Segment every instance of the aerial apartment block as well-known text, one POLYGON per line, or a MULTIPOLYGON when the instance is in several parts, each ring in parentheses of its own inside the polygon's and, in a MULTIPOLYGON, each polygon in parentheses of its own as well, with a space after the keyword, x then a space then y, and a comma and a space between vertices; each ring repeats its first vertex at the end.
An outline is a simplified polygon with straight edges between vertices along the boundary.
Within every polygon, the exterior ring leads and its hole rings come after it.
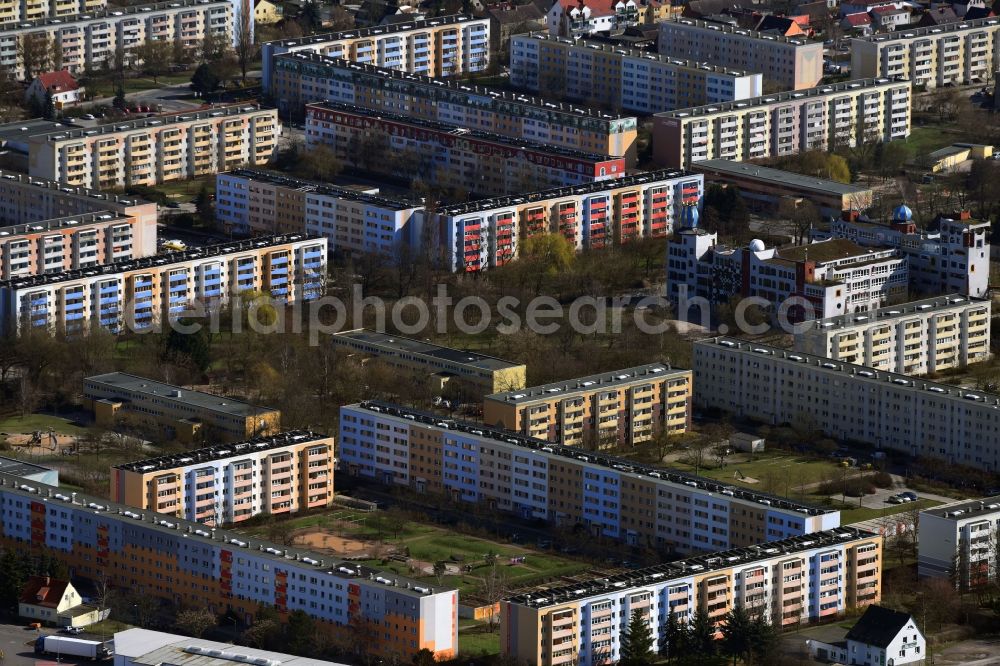
POLYGON ((84 380, 83 395, 86 406, 94 412, 96 423, 112 429, 118 420, 126 419, 134 426, 158 432, 166 438, 189 442, 202 438, 224 441, 238 441, 259 436, 276 434, 280 427, 280 410, 254 405, 237 399, 184 388, 121 372, 115 372, 89 377, 84 380))
POLYGON ((97 126, 93 128, 69 129, 29 136, 29 172, 31 176, 52 179, 68 185, 104 189, 112 189, 135 185, 151 185, 224 171, 248 165, 262 166, 269 161, 275 151, 280 130, 276 109, 261 109, 253 104, 218 108, 97 126))
POLYGON ((107 0, 4 0, 0 5, 0 24, 17 21, 19 22, 28 21, 50 17, 58 17, 105 10, 107 4, 107 0))
POLYGON ((699 556, 613 576, 591 579, 516 595, 501 602, 501 653, 520 662, 546 666, 615 663, 621 658, 621 642, 633 614, 638 611, 650 626, 654 646, 665 636, 670 617, 683 626, 701 609, 717 627, 729 611, 739 607, 764 616, 777 628, 836 618, 845 611, 878 603, 881 593, 882 537, 849 526, 699 556))
POLYGON ((9 334, 31 328, 78 333, 95 324, 113 332, 151 330, 168 318, 181 316, 199 303, 206 311, 243 292, 266 292, 276 301, 287 304, 311 300, 321 295, 325 286, 327 245, 324 239, 299 235, 258 238, 57 273, 0 280, 0 319, 3 331, 9 334))
POLYGON ((387 403, 368 402, 341 407, 338 457, 341 470, 388 485, 403 486, 419 493, 441 496, 563 526, 583 525, 596 538, 603 537, 628 544, 681 552, 725 550, 839 527, 840 512, 811 506, 708 479, 542 440, 478 423, 461 422, 387 403))
POLYGON ((345 104, 324 102, 307 105, 306 136, 307 148, 322 144, 330 147, 339 160, 351 166, 392 176, 417 175, 439 186, 457 188, 480 195, 491 196, 558 187, 579 185, 623 177, 626 169, 624 158, 563 148, 478 130, 345 104), (382 140, 383 154, 372 154, 369 142, 373 139, 382 140))
POLYGON ((117 49, 128 51, 148 40, 178 41, 188 48, 200 48, 206 35, 223 35, 230 44, 234 36, 234 4, 228 0, 184 0, 104 9, 99 3, 82 1, 95 9, 51 18, 43 17, 16 19, 0 24, 0 65, 8 69, 16 78, 26 78, 23 59, 23 44, 27 39, 44 40, 60 50, 62 67, 76 73, 99 69, 112 59, 117 49))
POLYGON ((809 322, 807 328, 795 334, 795 350, 840 361, 908 375, 926 375, 990 359, 991 301, 972 299, 953 294, 886 307, 863 314, 850 314, 809 322))
POLYGON ((877 447, 992 471, 1000 469, 1000 396, 884 371, 752 342, 720 337, 694 343, 693 364, 696 408, 713 408, 769 424, 794 423, 807 416, 811 427, 835 439, 867 443, 877 447))
POLYGON ((918 576, 948 578, 954 581, 957 588, 963 591, 980 589, 996 581, 1000 574, 997 558, 997 551, 1000 546, 1000 495, 976 500, 954 502, 923 510, 919 513, 918 556, 918 576))
POLYGON ((37 483, 27 483, 20 477, 0 473, 0 546, 49 553, 68 567, 71 577, 96 581, 105 576, 108 584, 150 598, 220 614, 230 610, 250 625, 261 605, 278 611, 280 617, 299 609, 315 620, 318 629, 342 640, 358 641, 358 626, 368 627, 363 652, 385 658, 407 659, 424 647, 443 660, 457 655, 457 590, 437 587, 322 554, 284 546, 206 525, 37 483))
POLYGON ((973 219, 967 210, 938 216, 927 230, 918 231, 912 212, 906 205, 900 205, 893 211, 890 225, 876 223, 860 216, 857 211, 845 210, 840 218, 832 220, 827 231, 816 230, 812 237, 847 239, 865 247, 898 249, 908 260, 912 290, 931 295, 953 293, 974 298, 986 298, 988 293, 990 265, 990 244, 985 238, 991 222, 973 219))
POLYGON ((220 444, 176 454, 118 465, 111 469, 111 498, 116 502, 213 526, 239 522, 261 514, 275 515, 328 506, 333 501, 334 438, 302 431, 287 431, 240 442, 220 444))
POLYGON ((654 116, 653 139, 653 156, 656 163, 669 168, 685 168, 698 161, 713 159, 740 161, 793 154, 815 148, 826 150, 842 145, 854 145, 860 132, 869 139, 887 141, 906 138, 910 134, 911 86, 909 80, 877 79, 859 79, 796 91, 778 93, 745 100, 660 113, 654 116))
POLYGON ((526 382, 526 369, 525 365, 474 352, 437 345, 429 342, 363 329, 335 333, 330 339, 333 345, 357 357, 363 361, 371 359, 384 363, 397 371, 426 374, 431 390, 439 393, 450 383, 458 384, 474 394, 473 400, 478 401, 483 395, 523 388, 526 382))
POLYGON ((681 434, 691 426, 692 371, 671 368, 669 364, 654 363, 641 366, 485 396, 483 403, 483 421, 491 426, 515 431, 529 437, 570 445, 586 445, 590 439, 597 449, 612 443, 634 445, 651 439, 659 433, 681 434))
MULTIPOLYGON (((265 42, 262 46, 262 89, 267 92, 274 91, 274 60, 279 54, 300 52, 315 53, 362 64, 368 64, 428 76, 452 76, 485 71, 489 67, 490 21, 487 17, 479 19, 466 15, 450 15, 354 30, 305 36, 300 38, 265 42)), ((304 101, 317 101, 321 97, 304 101)))
POLYGON ((477 271, 503 265, 517 258, 520 240, 541 233, 559 233, 578 250, 602 248, 644 238, 666 237, 685 216, 696 210, 703 194, 703 178, 699 175, 681 171, 657 170, 589 184, 523 193, 444 206, 434 210, 426 223, 439 230, 445 263, 453 271, 477 271))
POLYGON ((419 211, 423 210, 423 204, 387 198, 374 192, 344 188, 322 183, 292 178, 280 173, 248 169, 237 170, 218 174, 216 180, 216 215, 225 227, 238 234, 287 233, 303 233, 327 238, 329 252, 364 253, 394 256, 404 247, 419 248, 421 239, 419 211))
POLYGON ((485 88, 451 78, 436 78, 373 65, 361 64, 308 52, 298 52, 277 56, 274 61, 271 96, 283 115, 303 117, 305 103, 325 100, 465 127, 569 149, 626 157, 629 166, 633 166, 636 159, 637 122, 635 118, 548 99, 531 97, 515 92, 485 88))
MULTIPOLYGON (((790 321, 830 317, 840 314, 875 309, 906 296, 909 280, 907 260, 898 250, 891 248, 873 249, 860 246, 849 240, 835 239, 786 248, 767 248, 761 240, 753 240, 747 247, 729 247, 718 243, 717 235, 698 228, 680 230, 667 244, 667 295, 674 304, 700 296, 712 304, 726 303, 734 297, 756 297, 771 302, 775 315, 786 301, 791 309, 787 313, 790 321), (789 302, 794 296, 800 303, 789 302)), ((683 319, 692 313, 677 313, 683 319)))
POLYGON ((823 44, 819 41, 811 41, 803 37, 788 37, 758 32, 726 24, 685 18, 660 22, 658 46, 661 54, 731 68, 764 73, 764 79, 775 83, 783 90, 804 90, 818 85, 823 75, 823 44))
POLYGON ((919 28, 910 28, 851 40, 851 72, 854 77, 902 77, 929 88, 953 85, 972 85, 992 81, 1000 63, 1000 18, 990 17, 975 20, 961 21, 919 28))
POLYGON ((512 36, 510 47, 510 80, 514 86, 554 97, 576 100, 589 105, 606 106, 647 114, 669 110, 752 98, 762 94, 762 76, 759 71, 712 65, 679 54, 675 58, 604 42, 551 36, 542 32, 512 36))

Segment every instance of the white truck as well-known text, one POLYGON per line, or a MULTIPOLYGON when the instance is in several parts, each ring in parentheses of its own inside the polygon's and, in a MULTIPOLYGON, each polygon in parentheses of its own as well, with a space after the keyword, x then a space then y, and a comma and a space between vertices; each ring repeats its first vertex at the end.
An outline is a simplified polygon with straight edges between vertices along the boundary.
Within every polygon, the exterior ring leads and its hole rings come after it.
POLYGON ((72 656, 88 658, 94 660, 111 658, 112 653, 105 642, 65 636, 47 635, 49 636, 41 636, 36 640, 34 650, 36 654, 48 654, 60 656, 72 656))

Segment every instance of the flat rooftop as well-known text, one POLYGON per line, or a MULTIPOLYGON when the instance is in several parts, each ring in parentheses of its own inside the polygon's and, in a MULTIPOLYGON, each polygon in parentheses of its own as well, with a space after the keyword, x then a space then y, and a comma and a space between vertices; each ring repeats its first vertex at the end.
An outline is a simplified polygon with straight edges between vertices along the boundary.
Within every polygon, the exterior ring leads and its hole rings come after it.
MULTIPOLYGON (((17 122, 0 124, 0 144, 5 144, 12 141, 26 141, 30 137, 61 130, 66 131, 70 129, 79 129, 79 126, 69 121, 61 122, 36 118, 17 122)), ((0 29, 4 28, 0 24, 0 29)))
POLYGON ((423 206, 419 202, 394 199, 357 190, 325 183, 290 177, 278 172, 273 172, 254 169, 237 169, 232 171, 219 173, 219 175, 229 175, 258 182, 264 182, 302 192, 312 192, 372 205, 395 211, 414 209, 423 206))
POLYGON ((192 111, 165 115, 128 121, 99 125, 92 128, 79 128, 66 131, 53 131, 35 134, 35 136, 51 141, 60 141, 112 134, 140 129, 156 128, 180 123, 210 120, 225 117, 240 116, 250 113, 261 111, 269 111, 254 104, 243 104, 215 108, 198 111, 192 111))
POLYGON ((60 193, 97 200, 124 206, 133 206, 151 203, 138 198, 126 197, 113 193, 100 191, 78 186, 71 186, 52 180, 30 176, 24 173, 0 170, 0 178, 5 182, 0 182, 0 189, 9 184, 16 184, 39 189, 58 190, 60 193))
POLYGON ((846 239, 833 238, 828 240, 813 242, 806 245, 780 249, 776 251, 775 258, 793 262, 799 262, 808 261, 820 263, 826 263, 850 258, 863 259, 870 256, 875 259, 882 252, 888 251, 859 245, 853 241, 846 239))
POLYGON ((660 22, 661 27, 674 24, 679 24, 705 30, 711 30, 740 36, 755 40, 761 40, 801 47, 815 45, 822 47, 822 43, 799 37, 788 37, 759 32, 715 22, 686 18, 679 18, 660 22))
POLYGON ((444 135, 448 135, 487 142, 501 145, 518 150, 529 150, 533 152, 558 156, 591 162, 600 162, 620 160, 624 158, 559 147, 523 139, 506 136, 480 130, 470 129, 456 125, 427 120, 343 103, 330 102, 307 103, 307 108, 320 108, 390 122, 409 125, 444 135))
POLYGON ((40 474, 50 471, 50 468, 45 467, 28 462, 6 457, 0 457, 0 473, 23 477, 31 475, 40 474))
POLYGON ((874 533, 851 527, 840 527, 834 529, 763 543, 759 545, 711 553, 604 578, 595 578, 581 582, 513 596, 508 599, 511 603, 534 608, 542 608, 655 584, 731 568, 736 566, 743 567, 754 562, 770 560, 774 558, 852 542, 879 536, 874 533))
POLYGON ((357 329, 336 334, 331 338, 335 341, 349 340, 380 348, 390 354, 416 354, 478 369, 494 371, 523 366, 523 364, 512 362, 478 353, 437 345, 430 342, 364 329, 357 329))
POLYGON ((754 180, 764 184, 781 185, 803 191, 842 196, 868 192, 870 189, 831 180, 801 175, 796 173, 753 164, 722 159, 713 159, 691 163, 692 170, 754 180))
POLYGON ((41 233, 64 229, 77 228, 116 222, 127 223, 130 218, 115 211, 110 210, 49 219, 41 221, 9 226, 0 226, 0 239, 5 239, 10 236, 22 236, 37 233, 41 233))
POLYGON ((570 396, 582 393, 625 386, 635 383, 659 380, 668 377, 678 377, 690 374, 690 370, 673 368, 667 363, 653 363, 640 366, 597 374, 526 388, 521 390, 499 393, 486 396, 488 400, 517 404, 526 404, 538 401, 546 401, 557 397, 570 396))
POLYGON ((343 666, 337 663, 248 647, 142 629, 131 629, 114 634, 115 654, 128 657, 132 663, 148 666, 167 664, 174 666, 237 666, 244 663, 253 666, 343 666))
POLYGON ((180 404, 189 405, 202 410, 220 413, 238 417, 248 417, 275 411, 271 408, 255 405, 228 397, 189 389, 122 372, 114 372, 105 374, 86 377, 84 381, 99 384, 109 390, 126 391, 180 404))
POLYGON ((299 430, 291 430, 268 436, 263 436, 236 443, 211 446, 175 454, 131 462, 115 466, 118 469, 141 473, 146 473, 197 465, 218 460, 241 457, 249 454, 269 451, 275 449, 331 439, 330 436, 299 430))
POLYGON ((540 111, 546 114, 562 115, 610 121, 631 119, 635 117, 607 113, 602 111, 565 102, 530 96, 518 92, 484 87, 458 80, 452 77, 433 77, 410 73, 402 70, 386 68, 364 63, 356 63, 349 60, 312 52, 300 51, 275 55, 276 69, 284 61, 308 63, 312 65, 349 72, 355 75, 387 81, 394 81, 429 90, 432 96, 440 98, 453 98, 464 105, 479 106, 485 103, 499 103, 516 107, 518 112, 533 115, 540 111))
POLYGON ((979 305, 990 308, 991 301, 983 299, 976 299, 957 294, 948 295, 918 300, 881 308, 863 313, 847 314, 813 321, 810 325, 810 330, 836 330, 904 318, 916 314, 927 314, 979 305))
POLYGON ((1000 24, 1000 17, 990 17, 974 20, 953 22, 935 26, 901 29, 890 33, 874 35, 866 37, 855 37, 854 40, 880 43, 907 40, 911 39, 932 37, 949 33, 953 33, 979 29, 1000 24))
POLYGON ((715 337, 694 342, 696 351, 699 347, 722 347, 733 350, 773 357, 787 364, 800 364, 817 367, 829 372, 839 374, 853 381, 862 381, 871 383, 876 392, 879 386, 889 385, 895 390, 909 390, 922 392, 926 395, 952 399, 1000 410, 1000 395, 979 391, 971 391, 957 386, 939 383, 898 373, 894 373, 823 357, 729 337, 715 337))
POLYGON ((492 427, 483 424, 447 419, 438 415, 379 401, 369 401, 347 406, 387 415, 405 422, 422 424, 470 434, 483 439, 496 441, 534 451, 545 457, 572 459, 594 467, 617 470, 622 473, 654 478, 665 482, 697 488, 707 492, 720 494, 786 511, 791 511, 811 516, 824 515, 835 511, 790 500, 779 496, 756 492, 676 470, 637 463, 633 460, 615 457, 570 446, 565 446, 520 434, 514 431, 492 427))
POLYGON ((310 571, 349 582, 362 580, 391 589, 395 592, 417 598, 452 589, 440 587, 426 587, 420 582, 353 562, 303 549, 283 546, 234 531, 209 527, 200 523, 164 515, 81 493, 67 493, 54 486, 32 481, 27 482, 10 474, 0 473, 0 485, 5 491, 32 501, 37 501, 54 506, 73 506, 80 510, 128 525, 137 524, 171 538, 192 540, 212 547, 233 549, 237 554, 241 550, 271 561, 282 568, 289 567, 310 571))
POLYGON ((923 510, 920 514, 929 514, 941 518, 948 518, 956 521, 963 520, 973 517, 977 514, 982 514, 983 517, 1000 512, 1000 496, 993 496, 975 500, 967 500, 950 503, 923 510))
POLYGON ((487 18, 480 19, 467 15, 456 14, 432 18, 409 21, 393 25, 379 26, 336 32, 324 33, 292 39, 278 40, 267 42, 263 46, 272 45, 276 47, 292 48, 312 45, 319 46, 323 44, 345 40, 350 40, 368 38, 440 27, 478 21, 489 21, 487 18))
POLYGON ((595 193, 663 181, 698 176, 690 171, 662 169, 629 175, 614 179, 512 195, 508 195, 439 207, 438 213, 444 215, 457 215, 548 200, 549 199, 595 193))
POLYGON ((246 240, 208 246, 177 252, 172 252, 146 257, 130 259, 113 263, 49 274, 21 277, 0 281, 0 288, 19 289, 43 286, 91 277, 108 276, 130 271, 161 267, 201 259, 205 259, 250 250, 259 250, 300 241, 317 240, 325 241, 325 237, 303 234, 280 235, 256 237, 246 240))
POLYGON ((871 88, 892 85, 909 84, 909 80, 901 77, 891 78, 879 78, 857 79, 800 90, 776 93, 743 100, 705 105, 697 107, 657 113, 654 117, 675 118, 687 118, 693 116, 706 116, 718 113, 737 111, 787 102, 860 91, 871 88))
POLYGON ((228 0, 173 0, 166 2, 127 6, 109 6, 105 9, 85 13, 61 16, 56 18, 44 18, 27 21, 13 21, 0 24, 0 34, 25 29, 30 29, 47 26, 55 27, 64 25, 92 20, 113 19, 129 15, 140 15, 151 12, 171 10, 180 8, 214 4, 219 5, 229 4, 228 0))

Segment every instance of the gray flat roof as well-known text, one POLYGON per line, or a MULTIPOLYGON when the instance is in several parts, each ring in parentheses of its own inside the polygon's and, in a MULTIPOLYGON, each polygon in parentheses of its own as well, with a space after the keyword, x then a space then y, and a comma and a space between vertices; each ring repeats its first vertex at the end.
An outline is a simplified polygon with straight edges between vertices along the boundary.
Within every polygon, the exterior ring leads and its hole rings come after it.
MULTIPOLYGON (((124 197, 114 193, 104 192, 79 186, 71 186, 52 180, 37 177, 33 177, 23 173, 4 170, 0 170, 0 178, 7 182, 40 189, 56 190, 64 194, 101 200, 114 204, 119 204, 125 206, 131 206, 151 203, 138 198, 124 197)), ((0 187, 4 186, 4 183, 0 183, 0 187)))
POLYGON ((68 131, 74 129, 81 129, 80 126, 67 122, 59 122, 37 118, 0 125, 0 143, 5 143, 11 141, 26 140, 30 137, 55 131, 68 131))
POLYGON ((17 476, 25 476, 47 472, 52 470, 45 467, 28 462, 6 457, 0 457, 0 472, 17 476))
POLYGON ((653 363, 625 369, 607 372, 526 388, 521 390, 504 392, 486 396, 488 400, 518 404, 522 404, 580 393, 618 387, 636 382, 647 381, 690 373, 690 370, 673 368, 667 363, 653 363))
POLYGON ((1000 24, 1000 17, 988 17, 967 21, 957 21, 935 26, 917 27, 902 29, 889 33, 853 38, 855 40, 877 43, 888 42, 925 37, 933 37, 939 34, 959 32, 993 26, 1000 24))
POLYGON ((155 117, 127 120, 103 124, 90 128, 74 127, 57 131, 36 132, 35 136, 43 136, 49 141, 59 141, 85 138, 91 136, 104 135, 149 128, 163 127, 186 122, 209 121, 218 118, 242 115, 259 112, 274 112, 273 109, 264 108, 255 104, 234 104, 229 106, 160 115, 155 117))
POLYGON ((964 500, 938 506, 919 512, 954 520, 964 520, 974 516, 978 513, 985 515, 1000 512, 1000 496, 993 496, 975 500, 964 500), (960 515, 952 515, 959 511, 960 515))
POLYGON ((142 629, 131 629, 115 634, 115 654, 128 656, 133 663, 148 666, 159 666, 166 663, 175 666, 234 666, 252 664, 248 659, 265 659, 272 663, 264 666, 341 666, 336 663, 254 648, 142 629))
POLYGON ((922 314, 973 305, 991 306, 991 301, 987 300, 970 298, 959 294, 951 294, 908 302, 861 313, 845 314, 813 321, 809 330, 822 329, 833 330, 843 328, 852 328, 859 325, 872 324, 882 321, 901 318, 916 314, 922 314))
POLYGON ((168 400, 181 404, 188 404, 203 410, 216 412, 241 417, 247 417, 274 411, 272 408, 255 405, 230 398, 168 384, 142 377, 120 372, 114 372, 85 378, 85 382, 93 382, 101 384, 107 388, 132 392, 168 400), (179 392, 179 397, 172 394, 179 392))
POLYGON ((843 195, 856 194, 870 189, 826 179, 818 178, 753 164, 722 159, 712 159, 692 163, 690 168, 696 171, 710 171, 725 175, 730 175, 753 179, 765 183, 773 183, 824 194, 843 195))
POLYGON ((241 442, 215 445, 199 449, 126 463, 115 466, 115 468, 140 473, 145 473, 196 465, 222 459, 245 456, 249 454, 300 444, 331 439, 330 436, 309 431, 291 430, 272 435, 258 437, 241 442))
POLYGON ((474 352, 441 346, 428 342, 391 334, 381 333, 367 329, 357 329, 334 334, 333 339, 355 340, 362 343, 380 347, 389 352, 418 354, 485 370, 499 370, 521 366, 521 364, 474 352))

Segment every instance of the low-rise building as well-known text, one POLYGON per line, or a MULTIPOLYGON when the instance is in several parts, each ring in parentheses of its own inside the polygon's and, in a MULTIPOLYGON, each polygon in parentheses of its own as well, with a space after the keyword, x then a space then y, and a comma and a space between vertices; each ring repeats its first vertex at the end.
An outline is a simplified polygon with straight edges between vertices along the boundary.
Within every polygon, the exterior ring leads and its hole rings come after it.
POLYGON ((110 609, 101 609, 84 603, 83 598, 69 580, 58 580, 48 575, 30 576, 22 590, 18 605, 18 616, 53 626, 81 628, 105 619, 110 613, 110 609))
POLYGON ((112 189, 135 185, 151 185, 224 171, 248 165, 261 166, 269 162, 276 149, 280 127, 275 109, 262 109, 254 105, 236 105, 207 110, 176 114, 87 128, 59 130, 29 137, 29 172, 30 176, 56 180, 67 185, 101 189, 112 189))
POLYGON ((919 517, 918 550, 918 576, 948 578, 961 591, 980 589, 996 581, 1000 576, 998 557, 1000 553, 1000 495, 977 500, 953 502, 921 511, 919 517))
MULTIPOLYGON (((334 438, 303 431, 286 431, 241 442, 228 443, 115 466, 111 470, 111 498, 117 502, 209 525, 219 525, 243 521, 262 514, 271 515, 286 514, 328 506, 333 500, 334 438)), ((271 411, 266 413, 276 424, 278 413, 271 411)), ((168 401, 175 410, 180 406, 180 400, 168 401)), ((150 394, 148 387, 139 395, 146 396, 150 394)), ((258 433, 274 428, 254 429, 258 433)), ((195 411, 204 411, 196 404, 195 411)))
POLYGON ((173 317, 197 315, 199 305, 204 312, 220 306, 244 292, 265 293, 276 303, 291 305, 319 297, 325 288, 327 246, 324 239, 299 235, 267 237, 124 261, 94 267, 0 281, 0 325, 4 334, 15 334, 30 329, 79 333, 91 326, 101 326, 113 332, 151 330, 173 317))
POLYGON ((447 123, 558 147, 625 157, 629 167, 636 162, 637 121, 634 117, 608 113, 559 101, 558 97, 536 98, 505 90, 494 90, 452 78, 437 78, 305 52, 277 55, 273 60, 272 88, 268 91, 281 113, 293 117, 304 117, 304 104, 321 100, 350 104, 374 110, 407 115, 420 119, 447 123))
POLYGON ((783 627, 836 617, 848 610, 878 603, 881 591, 882 537, 847 527, 708 554, 604 578, 590 579, 516 595, 502 602, 501 652, 516 661, 547 666, 563 666, 573 663, 616 663, 621 657, 622 639, 635 612, 640 613, 648 625, 655 646, 664 640, 671 619, 683 626, 699 611, 706 613, 714 626, 720 626, 727 613, 735 607, 762 614, 774 626, 783 627))
POLYGON ((541 33, 514 36, 511 40, 510 75, 511 83, 518 87, 548 95, 575 100, 588 105, 624 109, 645 114, 675 109, 751 98, 762 94, 762 75, 752 70, 706 64, 682 54, 672 57, 601 41, 555 37, 541 33))
POLYGON ((695 408, 716 409, 771 425, 804 423, 834 439, 871 444, 878 449, 893 450, 916 457, 922 456, 991 471, 1000 469, 1000 396, 833 360, 758 343, 722 337, 695 342, 693 360, 695 408))
POLYGON ((847 633, 844 640, 833 643, 811 640, 806 641, 810 655, 823 662, 836 662, 861 666, 882 666, 889 664, 900 666, 911 664, 923 665, 927 655, 925 638, 918 628, 914 619, 910 614, 896 611, 880 606, 869 606, 861 617, 847 633))
POLYGON ((590 183, 623 177, 626 170, 624 158, 563 148, 478 130, 345 104, 325 102, 307 105, 306 146, 328 145, 342 163, 390 176, 418 176, 439 186, 460 189, 468 193, 491 196, 590 183))
POLYGON ((592 445, 585 448, 603 448, 610 444, 634 445, 651 439, 659 433, 679 434, 687 431, 691 423, 691 371, 671 368, 669 364, 655 363, 485 396, 483 403, 483 421, 489 425, 518 432, 524 435, 565 445, 592 445))
POLYGON ((525 436, 516 432, 475 423, 450 420, 434 414, 380 402, 367 402, 340 407, 339 470, 389 485, 497 509, 527 519, 543 520, 555 526, 580 526, 596 538, 606 538, 631 545, 685 553, 742 547, 838 527, 840 511, 824 509, 699 477, 525 436))
POLYGON ((854 146, 861 133, 869 140, 888 141, 905 138, 910 134, 911 86, 908 80, 878 79, 859 79, 796 91, 777 93, 746 100, 659 113, 654 116, 653 139, 653 156, 656 163, 669 168, 685 168, 695 162, 712 159, 741 161, 793 154, 810 149, 830 150, 839 146, 854 146))
POLYGON ((724 159, 711 159, 693 163, 690 170, 703 174, 708 185, 734 186, 751 209, 775 212, 783 200, 810 201, 820 214, 826 216, 838 216, 841 212, 852 208, 862 210, 868 208, 873 200, 872 188, 815 177, 753 164, 724 159))
POLYGON ((254 405, 237 399, 184 388, 121 372, 113 372, 84 379, 83 395, 86 406, 94 412, 96 423, 111 429, 124 420, 137 427, 162 433, 167 438, 190 442, 203 437, 228 441, 238 441, 252 437, 276 433, 280 426, 280 410, 254 405))
MULTIPOLYGON (((16 459, 4 457, 0 457, 0 473, 21 477, 26 481, 36 481, 57 487, 59 483, 58 469, 50 468, 16 459)), ((40 437, 42 433, 38 433, 40 437)))
POLYGON ((794 348, 798 351, 886 371, 910 375, 930 374, 990 359, 991 301, 970 299, 954 294, 880 308, 867 314, 850 314, 809 322, 805 329, 796 332, 794 348))
POLYGON ((920 164, 924 166, 932 173, 949 173, 960 170, 972 160, 991 159, 994 153, 994 146, 986 144, 957 143, 934 151, 920 158, 920 164))
POLYGON ((442 392, 446 386, 470 393, 472 399, 479 402, 483 395, 524 388, 526 381, 526 369, 525 365, 470 351, 446 347, 424 341, 362 329, 341 332, 331 336, 331 344, 363 360, 374 359, 400 371, 426 374, 430 389, 436 393, 442 392))
POLYGON ((602 33, 620 33, 628 27, 633 27, 644 23, 650 3, 637 4, 634 0, 556 0, 545 16, 550 35, 575 38, 602 33))
POLYGON ((764 73, 764 79, 775 83, 783 90, 804 90, 818 85, 823 75, 823 43, 800 37, 790 38, 763 33, 710 21, 681 18, 660 23, 659 52, 665 56, 685 58, 714 65, 764 73))
POLYGON ((159 666, 163 664, 186 664, 196 660, 200 666, 235 666, 239 664, 254 663, 254 660, 266 660, 272 663, 276 662, 284 666, 346 666, 337 663, 244 646, 235 647, 232 643, 226 643, 138 628, 134 628, 114 633, 114 666, 159 666))
POLYGON ((267 91, 273 90, 274 57, 280 54, 296 52, 311 52, 364 64, 370 64, 430 76, 453 76, 483 71, 489 67, 490 21, 486 18, 476 18, 466 15, 447 15, 428 19, 410 20, 394 24, 266 42, 262 46, 262 90, 267 91))
POLYGON ((69 105, 74 105, 82 101, 85 91, 73 77, 67 69, 54 72, 40 73, 33 80, 25 92, 25 99, 28 103, 32 103, 43 109, 47 99, 51 97, 53 108, 59 110, 69 105))

